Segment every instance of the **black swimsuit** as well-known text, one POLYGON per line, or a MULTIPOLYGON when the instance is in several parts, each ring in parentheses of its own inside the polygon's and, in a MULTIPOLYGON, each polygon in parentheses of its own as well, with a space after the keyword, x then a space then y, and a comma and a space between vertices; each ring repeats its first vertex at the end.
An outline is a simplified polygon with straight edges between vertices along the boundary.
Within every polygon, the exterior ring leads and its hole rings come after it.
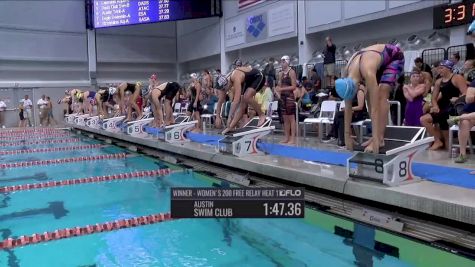
POLYGON ((242 70, 238 69, 235 69, 242 72, 243 72, 245 76, 242 84, 241 95, 244 95, 245 91, 249 88, 253 88, 256 92, 258 92, 264 87, 265 81, 263 73, 260 70, 253 68, 248 72, 246 72, 242 70))

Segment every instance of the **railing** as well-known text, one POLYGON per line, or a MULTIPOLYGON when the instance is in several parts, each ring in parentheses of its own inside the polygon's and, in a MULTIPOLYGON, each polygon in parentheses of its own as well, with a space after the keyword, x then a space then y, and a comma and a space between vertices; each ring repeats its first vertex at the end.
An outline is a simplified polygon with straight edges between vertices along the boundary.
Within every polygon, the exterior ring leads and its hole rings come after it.
POLYGON ((451 55, 458 52, 460 56, 460 59, 462 62, 466 60, 467 49, 466 45, 458 45, 456 46, 450 46, 447 48, 434 48, 426 49, 422 51, 422 56, 423 62, 429 65, 430 66, 441 61, 442 60, 450 58, 451 55))

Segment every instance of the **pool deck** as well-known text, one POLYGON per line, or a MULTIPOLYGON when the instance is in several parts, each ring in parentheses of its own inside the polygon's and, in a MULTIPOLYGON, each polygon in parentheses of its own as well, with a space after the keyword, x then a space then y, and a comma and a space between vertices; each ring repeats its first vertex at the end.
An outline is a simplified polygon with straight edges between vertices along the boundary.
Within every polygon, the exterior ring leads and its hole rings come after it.
POLYGON ((475 190, 423 180, 415 183, 394 187, 390 187, 374 182, 348 179, 345 167, 315 163, 308 163, 301 160, 278 156, 266 155, 240 158, 233 156, 216 152, 213 146, 191 142, 180 144, 170 144, 152 137, 138 138, 121 133, 117 134, 82 126, 68 125, 77 130, 108 137, 140 145, 190 157, 205 161, 259 174, 340 193, 346 195, 399 207, 465 223, 475 225, 475 190))

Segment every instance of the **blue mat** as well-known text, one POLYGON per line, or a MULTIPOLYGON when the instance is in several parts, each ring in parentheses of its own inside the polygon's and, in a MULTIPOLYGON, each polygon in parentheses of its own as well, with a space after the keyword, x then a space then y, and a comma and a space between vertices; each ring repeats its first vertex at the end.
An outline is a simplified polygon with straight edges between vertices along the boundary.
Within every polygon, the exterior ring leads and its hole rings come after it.
MULTIPOLYGON (((347 160, 352 154, 348 152, 340 152, 318 149, 287 146, 278 144, 264 143, 259 143, 258 146, 262 151, 272 155, 287 157, 309 161, 317 162, 331 165, 346 166, 347 160)), ((461 168, 447 167, 438 165, 422 163, 413 163, 413 171, 415 175, 435 182, 457 186, 468 188, 475 189, 475 175, 469 175, 470 170, 461 168)), ((213 145, 217 145, 218 140, 223 136, 209 135, 191 132, 187 134, 191 141, 213 145)))

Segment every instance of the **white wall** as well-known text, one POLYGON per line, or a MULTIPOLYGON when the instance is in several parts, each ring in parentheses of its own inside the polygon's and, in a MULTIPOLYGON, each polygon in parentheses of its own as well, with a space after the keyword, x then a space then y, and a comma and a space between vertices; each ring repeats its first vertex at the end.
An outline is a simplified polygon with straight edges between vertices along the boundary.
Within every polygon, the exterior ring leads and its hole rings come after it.
POLYGON ((245 63, 246 61, 253 62, 251 61, 267 58, 273 56, 279 56, 297 54, 298 56, 298 42, 297 38, 292 38, 278 41, 259 45, 247 48, 241 49, 240 53, 240 57, 245 63))
POLYGON ((137 25, 123 27, 107 28, 97 30, 96 35, 97 59, 97 79, 98 83, 126 81, 146 80, 151 73, 157 73, 161 79, 175 79, 176 75, 176 35, 175 22, 137 25))
POLYGON ((87 43, 85 21, 85 3, 81 0, 71 1, 0 1, 0 61, 0 86, 10 86, 14 83, 22 84, 26 82, 32 86, 41 85, 41 81, 64 81, 75 82, 88 80, 87 57, 87 43))
POLYGON ((313 33, 337 28, 388 17, 418 10, 431 8, 433 6, 449 2, 448 0, 429 0, 425 1, 417 0, 409 0, 399 1, 395 0, 367 1, 354 0, 348 1, 334 1, 325 0, 321 1, 305 1, 306 11, 306 21, 307 33, 313 33))
POLYGON ((218 17, 211 17, 213 18, 208 18, 185 21, 177 21, 177 33, 178 57, 178 62, 184 62, 198 59, 220 54, 220 26, 218 17))

